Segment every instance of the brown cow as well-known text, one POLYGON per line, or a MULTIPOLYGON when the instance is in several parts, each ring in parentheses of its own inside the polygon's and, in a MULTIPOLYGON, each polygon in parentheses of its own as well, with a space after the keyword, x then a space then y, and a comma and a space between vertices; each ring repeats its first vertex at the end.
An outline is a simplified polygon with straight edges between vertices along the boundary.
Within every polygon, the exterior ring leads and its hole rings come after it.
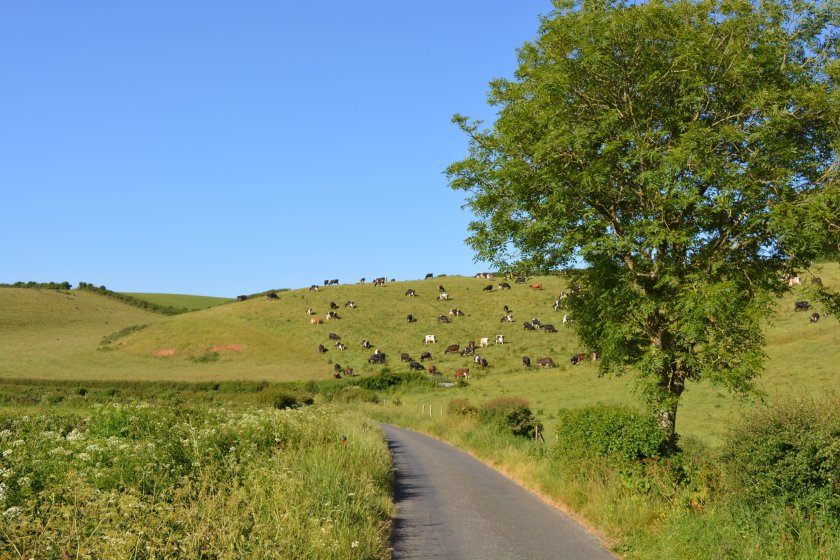
POLYGON ((467 379, 470 377, 470 372, 469 368, 458 368, 455 372, 454 377, 458 378, 461 377, 467 379))
POLYGON ((530 285, 530 288, 537 290, 541 290, 542 288, 542 287, 541 283, 535 283, 530 285))
POLYGON ((310 323, 315 325, 322 324, 323 320, 319 317, 313 317, 310 319, 310 323))
POLYGON ((571 360, 570 360, 572 365, 576 365, 585 361, 586 359, 586 354, 584 353, 576 353, 571 356, 571 360))
POLYGON ((431 375, 440 375, 435 365, 434 364, 430 364, 428 367, 428 370, 431 375))
POLYGON ((459 345, 457 344, 448 345, 444 353, 446 354, 451 353, 458 353, 459 349, 459 345))
POLYGON ((537 359, 537 365, 541 366, 542 367, 555 367, 555 363, 553 362, 552 358, 548 357, 542 357, 537 359))

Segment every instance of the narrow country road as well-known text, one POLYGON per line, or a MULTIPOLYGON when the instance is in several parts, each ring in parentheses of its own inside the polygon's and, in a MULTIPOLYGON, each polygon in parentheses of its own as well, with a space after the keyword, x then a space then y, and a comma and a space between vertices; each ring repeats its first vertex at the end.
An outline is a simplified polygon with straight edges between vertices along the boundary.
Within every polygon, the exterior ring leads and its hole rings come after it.
POLYGON ((394 523, 392 560, 614 560, 613 556, 591 535, 560 511, 546 504, 496 471, 449 445, 418 433, 383 424, 382 428, 393 456, 396 471, 394 490, 397 512, 394 523))

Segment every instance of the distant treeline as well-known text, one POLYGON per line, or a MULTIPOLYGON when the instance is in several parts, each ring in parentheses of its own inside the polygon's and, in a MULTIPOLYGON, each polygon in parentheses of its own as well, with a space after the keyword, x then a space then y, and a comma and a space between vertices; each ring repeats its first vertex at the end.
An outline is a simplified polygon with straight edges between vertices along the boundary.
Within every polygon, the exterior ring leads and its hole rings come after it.
POLYGON ((93 284, 83 282, 79 282, 77 289, 89 291, 115 299, 123 303, 149 311, 167 315, 175 315, 190 311, 185 308, 177 308, 170 306, 163 306, 131 296, 108 290, 104 285, 98 287, 93 284))
POLYGON ((30 281, 26 282, 19 281, 13 284, 1 283, 0 287, 28 288, 37 289, 70 290, 73 286, 68 282, 50 282, 42 283, 30 281))

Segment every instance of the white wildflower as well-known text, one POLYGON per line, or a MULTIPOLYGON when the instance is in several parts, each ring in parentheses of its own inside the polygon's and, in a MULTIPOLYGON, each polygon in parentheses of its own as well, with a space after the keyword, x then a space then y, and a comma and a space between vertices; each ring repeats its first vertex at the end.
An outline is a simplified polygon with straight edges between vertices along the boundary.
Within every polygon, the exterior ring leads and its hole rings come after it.
POLYGON ((78 430, 74 428, 73 430, 66 435, 66 440, 69 441, 75 441, 83 438, 83 436, 78 430))
POLYGON ((0 439, 4 439, 10 437, 12 433, 11 430, 7 429, 3 429, 5 430, 0 431, 0 439))
POLYGON ((12 443, 12 447, 19 447, 24 445, 25 443, 25 441, 21 439, 19 440, 17 440, 12 443))
POLYGON ((22 508, 18 506, 14 506, 9 508, 3 512, 3 517, 9 518, 18 516, 22 510, 22 508))
POLYGON ((4 458, 9 457, 12 453, 12 449, 8 449, 3 451, 3 456, 4 458))

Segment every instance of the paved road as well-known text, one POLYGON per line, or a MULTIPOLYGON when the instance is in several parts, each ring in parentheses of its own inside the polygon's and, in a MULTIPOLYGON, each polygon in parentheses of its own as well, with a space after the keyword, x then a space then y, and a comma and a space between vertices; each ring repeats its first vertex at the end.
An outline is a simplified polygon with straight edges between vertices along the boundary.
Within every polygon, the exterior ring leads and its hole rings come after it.
POLYGON ((382 425, 397 469, 394 489, 397 511, 394 521, 392 560, 614 560, 613 556, 592 536, 560 511, 546 504, 496 471, 449 445, 421 434, 387 425, 382 425))

